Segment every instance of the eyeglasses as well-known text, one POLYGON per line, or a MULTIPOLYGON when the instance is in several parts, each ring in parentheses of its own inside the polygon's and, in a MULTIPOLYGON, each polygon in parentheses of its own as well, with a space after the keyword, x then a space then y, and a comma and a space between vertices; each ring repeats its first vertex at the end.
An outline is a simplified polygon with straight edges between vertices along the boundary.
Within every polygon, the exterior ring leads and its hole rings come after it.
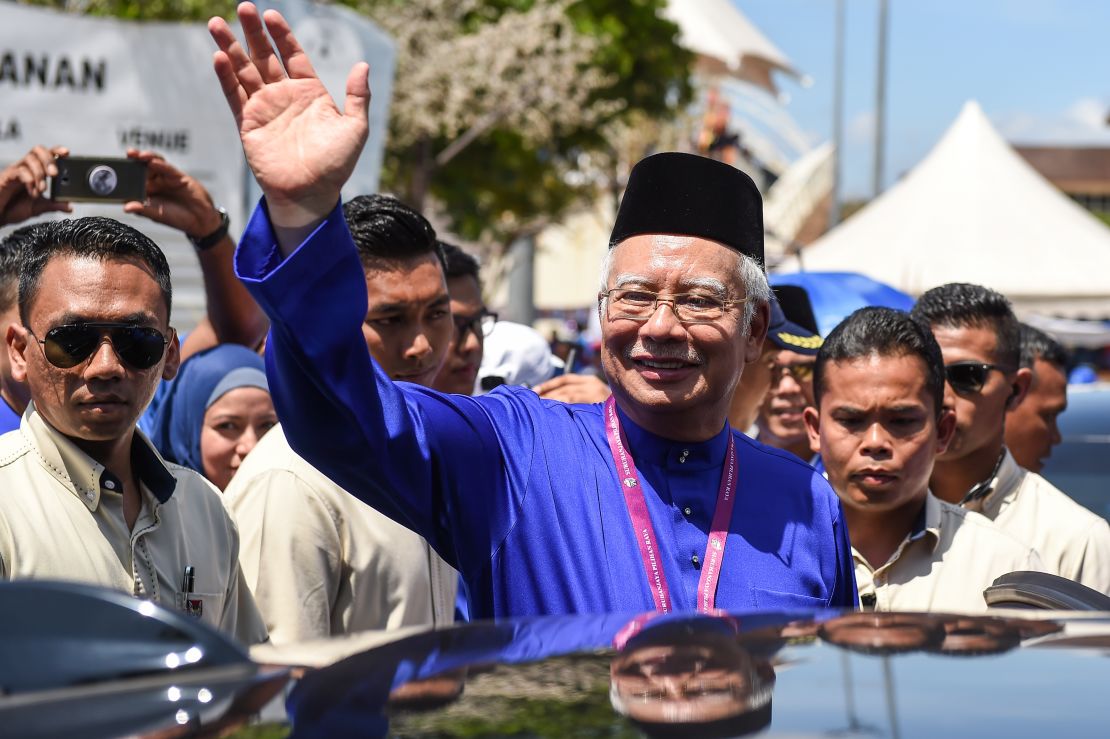
POLYGON ((1006 369, 998 365, 969 361, 964 361, 945 365, 945 374, 947 382, 958 393, 977 393, 981 391, 991 370, 996 370, 1002 373, 1006 373, 1006 369))
POLYGON ((490 312, 483 312, 471 318, 466 318, 459 316, 454 317, 457 338, 459 343, 463 343, 468 332, 472 332, 480 340, 489 336, 498 320, 498 314, 490 312))
POLYGON ((145 370, 155 365, 162 357, 169 340, 158 329, 121 323, 90 322, 60 325, 48 330, 42 340, 38 340, 46 359, 54 366, 64 369, 72 368, 89 358, 99 347, 106 335, 118 357, 124 362, 136 369, 145 370))
POLYGON ((815 362, 799 362, 799 363, 784 365, 775 363, 771 364, 771 382, 772 386, 778 385, 786 374, 790 374, 795 381, 799 383, 804 383, 810 381, 813 377, 815 366, 815 362))
POLYGON ((684 324, 699 324, 712 323, 720 319, 730 307, 746 303, 745 299, 727 300, 703 293, 682 293, 664 297, 657 293, 637 288, 614 288, 599 294, 599 299, 606 301, 608 320, 625 319, 639 321, 648 321, 655 313, 660 303, 669 304, 678 320, 684 324))

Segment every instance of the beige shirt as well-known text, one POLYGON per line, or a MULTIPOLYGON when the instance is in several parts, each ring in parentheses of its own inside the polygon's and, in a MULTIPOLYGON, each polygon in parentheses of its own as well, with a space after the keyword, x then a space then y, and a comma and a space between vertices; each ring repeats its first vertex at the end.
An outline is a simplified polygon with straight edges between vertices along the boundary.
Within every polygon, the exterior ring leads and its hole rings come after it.
POLYGON ((164 461, 147 439, 136 429, 132 454, 136 477, 140 479, 141 510, 131 530, 125 524, 121 481, 49 424, 30 405, 23 417, 19 429, 0 436, 0 578, 70 580, 116 588, 169 608, 185 611, 249 644, 265 641, 267 633, 238 565, 238 535, 216 489, 197 472, 164 461), (193 567, 193 592, 183 593, 183 573, 186 567, 193 567))
POLYGON ((416 625, 447 625, 453 623, 458 574, 430 548, 424 539, 350 495, 295 453, 279 425, 267 433, 246 459, 224 494, 242 534, 241 565, 263 614, 273 642, 279 645, 315 638, 342 635, 360 631, 416 625))
POLYGON ((1039 475, 1021 468, 1007 449, 997 474, 991 482, 991 492, 981 500, 967 504, 968 509, 980 511, 1007 533, 1030 544, 1042 557, 1047 571, 1078 582, 1106 594, 1110 594, 1110 527, 1105 520, 1074 501, 1039 475))
POLYGON ((1034 550, 1001 530, 984 517, 938 499, 930 491, 926 498, 923 527, 908 535, 887 562, 875 569, 853 548, 857 587, 864 607, 880 611, 919 611, 980 612, 988 610, 982 593, 997 577, 1013 571, 1024 570, 1044 571, 1044 566, 1034 550))

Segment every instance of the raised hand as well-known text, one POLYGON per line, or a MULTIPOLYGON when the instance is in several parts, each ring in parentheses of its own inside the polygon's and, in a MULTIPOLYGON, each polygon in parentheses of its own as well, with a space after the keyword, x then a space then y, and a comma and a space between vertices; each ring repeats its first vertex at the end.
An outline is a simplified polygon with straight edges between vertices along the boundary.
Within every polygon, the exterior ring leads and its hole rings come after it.
POLYGON ((70 203, 53 201, 44 197, 47 176, 57 176, 58 171, 54 161, 56 157, 68 155, 68 149, 61 147, 48 148, 36 145, 23 158, 0 171, 0 225, 15 224, 40 214, 55 211, 68 212, 72 210, 70 203))
POLYGON ((243 2, 237 10, 249 52, 238 42, 227 23, 221 18, 212 18, 207 27, 220 49, 214 55, 214 68, 239 130, 246 158, 266 197, 271 221, 276 227, 294 229, 317 224, 336 206, 341 188, 352 173, 368 135, 368 65, 362 61, 353 67, 347 79, 344 111, 338 109, 295 38, 287 22, 277 11, 267 10, 261 19, 254 4, 243 2), (265 34, 268 30, 277 52, 265 34))
POLYGON ((129 149, 126 156, 147 163, 146 202, 132 201, 124 204, 124 211, 143 216, 194 237, 202 237, 212 233, 220 226, 221 218, 209 193, 198 181, 170 164, 155 152, 129 149))

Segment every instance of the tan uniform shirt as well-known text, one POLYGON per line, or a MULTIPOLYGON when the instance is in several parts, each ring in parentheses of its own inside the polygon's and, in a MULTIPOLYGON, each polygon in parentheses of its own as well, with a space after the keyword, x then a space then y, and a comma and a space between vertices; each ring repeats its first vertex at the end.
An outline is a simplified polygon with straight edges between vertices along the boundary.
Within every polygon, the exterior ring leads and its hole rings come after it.
POLYGON ((132 454, 135 472, 140 481, 141 509, 132 530, 125 524, 121 481, 50 425, 30 405, 18 430, 0 436, 0 578, 70 580, 117 588, 169 608, 185 611, 249 644, 266 640, 265 628, 238 565, 238 535, 216 489, 196 472, 164 461, 141 433, 136 431, 132 454), (182 591, 183 574, 187 566, 193 567, 193 590, 188 595, 182 591))
POLYGON ((430 548, 425 540, 352 496, 294 453, 279 426, 271 430, 249 454, 224 494, 242 534, 241 565, 263 614, 273 642, 279 645, 314 638, 414 625, 447 625, 453 623, 458 574, 430 548))
POLYGON ((1078 582, 1106 594, 1110 594, 1110 528, 1105 519, 1087 510, 1039 475, 1021 468, 1007 449, 997 474, 991 482, 991 491, 983 499, 966 504, 969 509, 979 511, 1007 533, 1030 544, 1043 558, 1047 571, 1078 582))
POLYGON ((923 526, 909 535, 885 564, 875 569, 853 548, 857 585, 863 607, 881 611, 927 611, 980 612, 988 610, 982 593, 1000 575, 1019 570, 1044 571, 1044 567, 1037 553, 1027 545, 1002 531, 985 517, 940 500, 930 492, 926 498, 923 526))

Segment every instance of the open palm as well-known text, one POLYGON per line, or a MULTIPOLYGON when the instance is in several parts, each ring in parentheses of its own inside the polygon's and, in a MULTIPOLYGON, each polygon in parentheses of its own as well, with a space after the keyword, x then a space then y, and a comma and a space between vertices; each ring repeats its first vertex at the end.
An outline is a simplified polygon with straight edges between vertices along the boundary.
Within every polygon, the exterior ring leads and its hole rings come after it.
POLYGON ((220 49, 214 57, 214 67, 239 129, 247 161, 267 198, 273 216, 276 207, 289 218, 307 223, 323 217, 334 207, 343 184, 351 175, 367 138, 368 68, 365 63, 356 64, 348 77, 344 110, 338 109, 281 15, 270 9, 262 18, 251 3, 242 3, 238 12, 250 52, 249 56, 222 18, 210 20, 209 29, 220 49), (273 39, 277 54, 265 35, 267 30, 273 39))

